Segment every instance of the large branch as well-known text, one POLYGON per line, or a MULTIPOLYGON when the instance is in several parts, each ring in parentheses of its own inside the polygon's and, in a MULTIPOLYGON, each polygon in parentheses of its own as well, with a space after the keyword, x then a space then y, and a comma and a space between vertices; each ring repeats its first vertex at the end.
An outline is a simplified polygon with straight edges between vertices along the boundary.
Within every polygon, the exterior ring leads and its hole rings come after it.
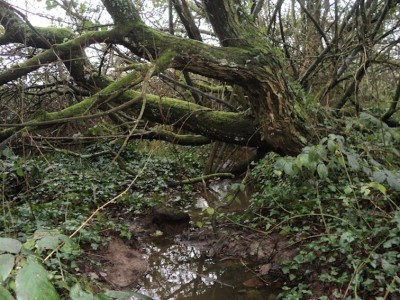
MULTIPOLYGON (((165 51, 173 52, 173 58, 170 63, 170 67, 183 70, 239 85, 243 88, 255 122, 260 125, 260 133, 265 145, 279 153, 294 154, 299 153, 310 139, 310 130, 305 126, 304 118, 307 114, 300 103, 300 97, 296 96, 296 91, 292 89, 283 69, 279 50, 274 49, 247 15, 242 14, 236 10, 235 1, 231 0, 227 1, 223 0, 203 1, 214 29, 219 29, 218 35, 220 39, 224 40, 223 47, 210 46, 200 42, 176 37, 151 29, 140 20, 134 20, 128 19, 122 22, 120 17, 127 16, 126 11, 120 14, 117 8, 125 10, 124 1, 120 0, 117 6, 112 0, 102 0, 117 25, 115 29, 126 33, 121 33, 122 39, 117 42, 126 47, 135 54, 151 60, 156 58, 165 51), (223 26, 222 30, 218 24, 223 26), (121 22, 125 25, 120 26, 121 22)), ((132 4, 128 9, 136 10, 132 4)))
POLYGON ((0 44, 17 43, 22 43, 28 46, 39 48, 49 48, 49 45, 61 43, 67 39, 73 38, 74 34, 70 29, 66 28, 42 27, 34 27, 34 28, 21 19, 21 14, 13 6, 2 0, 0 0, 0 22, 6 31, 0 38, 0 44))
POLYGON ((0 84, 6 83, 11 71, 13 74, 8 79, 10 81, 15 79, 37 69, 43 65, 61 59, 67 69, 77 84, 92 92, 99 90, 99 87, 103 87, 107 84, 100 77, 95 75, 93 70, 90 75, 88 71, 93 69, 87 57, 83 46, 72 48, 68 52, 68 46, 65 42, 73 39, 75 35, 70 29, 66 28, 44 27, 35 27, 31 25, 25 16, 11 5, 4 1, 0 0, 0 21, 5 30, 4 34, 0 36, 0 44, 3 45, 13 43, 19 43, 29 47, 45 49, 53 49, 63 42, 66 47, 64 53, 53 53, 47 52, 22 63, 23 69, 20 69, 20 64, 13 67, 15 68, 2 75, 3 80, 0 84))
MULTIPOLYGON (((184 130, 188 130, 192 132, 212 139, 234 144, 259 147, 265 150, 270 150, 268 146, 262 142, 254 120, 238 113, 215 111, 199 105, 172 98, 161 98, 155 95, 146 95, 146 100, 144 113, 144 117, 151 121, 171 125, 184 130)), ((44 113, 26 125, 28 130, 37 130, 52 125, 66 122, 71 120, 71 117, 84 113, 92 104, 96 102, 97 97, 90 97, 84 101, 58 112, 48 113, 44 113)), ((127 91, 117 98, 118 103, 123 103, 135 99, 139 99, 141 93, 134 91, 127 91)), ((17 128, 9 128, 0 132, 0 136, 3 140, 17 131, 17 128)), ((130 107, 130 112, 133 114, 140 110, 143 104, 143 101, 135 101, 130 107)))
POLYGON ((84 48, 91 44, 96 43, 103 42, 107 40, 112 40, 116 32, 114 31, 99 31, 95 32, 90 32, 82 35, 74 39, 61 44, 56 44, 52 46, 52 48, 45 51, 22 63, 19 63, 9 68, 0 74, 0 85, 4 84, 28 74, 33 71, 47 64, 61 60, 61 61, 70 59, 71 52, 84 48))
MULTIPOLYGON (((192 103, 176 99, 168 98, 161 98, 155 95, 145 95, 141 92, 130 90, 122 92, 134 82, 138 82, 144 79, 143 72, 133 72, 114 82, 95 95, 87 98, 79 103, 70 106, 60 111, 50 113, 42 112, 33 120, 26 124, 15 124, 15 128, 8 128, 0 132, 1 141, 7 138, 24 126, 29 130, 34 130, 83 118, 89 118, 92 116, 86 114, 93 108, 101 104, 106 99, 111 99, 111 103, 122 109, 127 113, 134 115, 144 107, 143 116, 149 120, 154 122, 172 125, 180 129, 184 129, 209 138, 235 144, 259 147, 268 150, 268 146, 262 142, 254 120, 242 114, 228 112, 214 111, 208 108, 192 103)), ((160 59, 159 65, 168 60, 160 59)), ((103 113, 97 116, 103 116, 103 113)))

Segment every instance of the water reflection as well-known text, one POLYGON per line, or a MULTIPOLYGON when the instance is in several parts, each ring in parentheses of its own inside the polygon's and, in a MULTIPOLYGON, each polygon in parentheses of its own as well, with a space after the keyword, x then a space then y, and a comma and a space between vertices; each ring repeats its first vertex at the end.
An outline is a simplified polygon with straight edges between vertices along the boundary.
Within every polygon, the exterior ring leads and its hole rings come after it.
POLYGON ((243 288, 242 282, 254 275, 245 270, 244 266, 236 261, 215 262, 209 259, 205 259, 200 250, 192 246, 188 246, 178 241, 162 237, 154 240, 147 248, 147 253, 150 269, 149 273, 140 281, 140 287, 139 292, 154 299, 194 299, 203 300, 222 299, 226 298, 243 300, 248 299, 267 299, 268 293, 267 289, 253 290, 247 290, 243 288))

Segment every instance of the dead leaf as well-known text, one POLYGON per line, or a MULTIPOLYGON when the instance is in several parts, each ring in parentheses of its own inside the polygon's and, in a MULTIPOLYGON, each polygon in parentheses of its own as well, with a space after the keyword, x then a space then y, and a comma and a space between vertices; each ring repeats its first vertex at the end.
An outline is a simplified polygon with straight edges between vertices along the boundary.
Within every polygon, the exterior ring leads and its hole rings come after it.
POLYGON ((270 263, 266 264, 265 264, 261 266, 259 271, 260 275, 267 275, 271 268, 272 268, 272 264, 270 263))

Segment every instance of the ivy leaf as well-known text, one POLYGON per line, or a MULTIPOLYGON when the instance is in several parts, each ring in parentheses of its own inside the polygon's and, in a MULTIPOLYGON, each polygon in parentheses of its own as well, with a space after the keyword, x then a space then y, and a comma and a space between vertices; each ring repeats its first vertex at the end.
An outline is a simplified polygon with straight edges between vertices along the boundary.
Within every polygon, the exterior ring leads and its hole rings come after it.
POLYGON ((284 172, 288 175, 290 176, 294 176, 295 174, 294 170, 293 169, 293 163, 291 162, 286 162, 283 168, 284 172))
POLYGON ((355 240, 353 232, 347 231, 340 236, 340 239, 339 244, 343 246, 343 248, 346 248, 348 245, 349 244, 355 240))
POLYGON ((391 188, 392 187, 394 190, 399 191, 400 191, 400 179, 397 175, 396 177, 392 172, 387 172, 387 182, 391 188))
POLYGON ((33 299, 50 300, 56 300, 60 299, 54 287, 50 282, 47 277, 48 273, 40 264, 36 262, 33 258, 29 257, 26 264, 18 272, 16 276, 16 292, 18 300, 29 300, 33 299))
POLYGON ((377 171, 373 172, 372 176, 372 180, 378 183, 380 183, 384 182, 387 176, 384 172, 380 171, 377 171))
POLYGON ((320 178, 323 179, 327 178, 328 174, 328 170, 325 164, 319 163, 321 164, 318 164, 317 168, 317 172, 320 178))
MULTIPOLYGON (((0 255, 0 282, 6 280, 11 272, 14 266, 14 255, 8 254, 4 254, 0 255)), ((0 299, 4 299, 2 298, 0 297, 0 299)), ((0 294, 1 296, 1 292, 0 294)))
POLYGON ((332 153, 334 153, 337 149, 337 145, 333 140, 329 139, 327 145, 328 150, 332 153))
POLYGON ((386 259, 382 259, 382 269, 388 273, 388 275, 392 276, 396 274, 399 269, 399 266, 392 264, 388 261, 386 259))
POLYGON ((350 167, 353 171, 359 171, 361 168, 359 163, 357 159, 354 155, 348 154, 347 156, 347 160, 350 167))
POLYGON ((386 241, 383 245, 383 247, 387 249, 393 247, 395 245, 400 245, 400 237, 396 237, 392 238, 386 241))
POLYGON ((78 285, 80 284, 77 284, 73 286, 70 291, 70 298, 73 300, 96 300, 97 298, 91 294, 88 293, 81 289, 82 288, 78 285))
POLYGON ((5 300, 14 300, 14 299, 8 290, 6 290, 1 284, 0 286, 0 299, 5 300))
POLYGON ((43 237, 43 238, 37 241, 36 245, 38 248, 45 249, 55 249, 58 245, 60 242, 60 236, 46 236, 48 237, 43 237))
POLYGON ((17 254, 20 252, 22 245, 23 244, 19 241, 15 239, 9 238, 0 238, 0 252, 6 252, 10 253, 17 254))

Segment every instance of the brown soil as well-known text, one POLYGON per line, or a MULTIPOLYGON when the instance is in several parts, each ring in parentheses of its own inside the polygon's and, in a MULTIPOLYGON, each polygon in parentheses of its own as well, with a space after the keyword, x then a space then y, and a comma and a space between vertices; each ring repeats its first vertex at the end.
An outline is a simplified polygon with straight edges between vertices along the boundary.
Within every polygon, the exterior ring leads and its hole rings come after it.
POLYGON ((103 255, 107 262, 103 271, 105 279, 115 286, 122 288, 135 284, 138 279, 147 271, 148 267, 147 261, 144 259, 142 254, 127 245, 119 238, 114 237, 110 241, 106 253, 103 255))

